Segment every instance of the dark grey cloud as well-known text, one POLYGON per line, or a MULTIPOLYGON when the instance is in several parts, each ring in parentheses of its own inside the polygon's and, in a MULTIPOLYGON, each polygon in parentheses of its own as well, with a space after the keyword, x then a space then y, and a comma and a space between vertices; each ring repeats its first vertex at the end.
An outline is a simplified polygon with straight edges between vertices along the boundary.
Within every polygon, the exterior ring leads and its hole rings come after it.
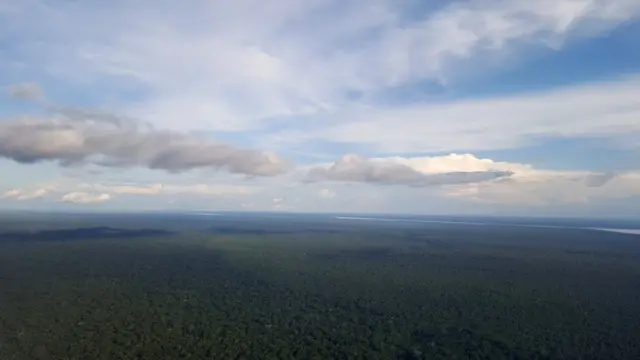
POLYGON ((616 177, 616 174, 611 172, 606 172, 608 173, 595 174, 591 174, 587 176, 584 180, 586 185, 589 187, 599 187, 603 186, 607 183, 612 180, 616 177))
POLYGON ((463 184, 487 181, 512 176, 511 172, 503 171, 447 172, 449 173, 426 174, 405 165, 389 161, 367 159, 356 155, 348 155, 341 158, 327 168, 321 166, 313 168, 307 173, 306 182, 332 181, 355 182, 391 185, 404 185, 416 187, 463 184))
POLYGON ((8 93, 11 98, 22 100, 26 100, 35 101, 44 99, 44 94, 40 86, 34 83, 23 83, 10 86, 8 90, 8 93))
POLYGON ((59 112, 50 119, 25 119, 9 122, 0 122, 0 156, 22 163, 35 163, 45 161, 53 161, 65 166, 81 165, 91 163, 103 166, 122 167, 138 166, 173 172, 179 172, 199 168, 221 168, 233 173, 255 176, 268 176, 280 174, 288 169, 287 162, 272 154, 249 149, 238 148, 230 145, 171 131, 161 131, 145 125, 125 120, 106 114, 77 110, 69 112, 59 112))

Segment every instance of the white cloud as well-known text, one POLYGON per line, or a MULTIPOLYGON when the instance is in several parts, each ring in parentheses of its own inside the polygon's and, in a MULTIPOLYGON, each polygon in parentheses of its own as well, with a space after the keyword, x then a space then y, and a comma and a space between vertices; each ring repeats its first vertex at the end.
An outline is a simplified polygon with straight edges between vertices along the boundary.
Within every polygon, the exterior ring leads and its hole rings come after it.
POLYGON ((6 191, 0 198, 1 199, 13 199, 19 201, 32 200, 41 198, 45 196, 49 193, 49 190, 44 188, 38 188, 33 190, 21 189, 14 189, 6 191))
POLYGON ((116 196, 120 199, 131 199, 142 196, 151 199, 183 198, 189 200, 199 199, 248 197, 256 194, 263 190, 261 186, 254 185, 250 186, 243 186, 227 184, 211 184, 153 183, 149 184, 139 183, 124 184, 120 183, 77 183, 69 180, 53 182, 45 186, 41 184, 31 187, 11 189, 0 195, 0 199, 9 199, 21 201, 43 198, 50 198, 61 197, 63 202, 89 203, 96 202, 103 202, 111 199, 116 196))
POLYGON ((373 95, 388 88, 424 80, 451 82, 454 75, 467 72, 504 57, 522 46, 561 48, 567 41, 604 33, 622 23, 637 18, 640 13, 640 3, 633 0, 501 0, 459 1, 422 11, 418 7, 407 11, 402 2, 391 0, 360 1, 278 0, 265 1, 243 0, 233 2, 194 0, 187 7, 175 2, 145 3, 118 1, 99 6, 91 2, 56 3, 53 7, 42 1, 32 1, 14 7, 10 15, 0 13, 0 31, 24 43, 17 59, 32 67, 45 68, 60 79, 104 85, 106 91, 140 89, 145 95, 139 102, 123 104, 130 112, 163 127, 237 130, 256 127, 264 119, 320 113, 324 116, 344 107, 352 91, 373 95), (112 16, 103 17, 106 10, 112 16))
POLYGON ((598 205, 611 200, 632 198, 640 195, 640 172, 629 172, 617 174, 611 178, 608 173, 602 174, 583 171, 549 171, 533 170, 527 172, 517 173, 510 179, 502 181, 449 186, 442 189, 442 193, 446 196, 466 199, 481 203, 504 204, 552 207, 556 205, 567 204, 582 205, 587 204, 598 205), (608 181, 601 181, 596 184, 592 182, 593 177, 598 178, 607 177, 608 181))
POLYGON ((13 198, 19 196, 21 193, 21 191, 16 189, 6 191, 3 195, 2 198, 13 198))
MULTIPOLYGON (((76 179, 68 179, 46 185, 25 183, 25 187, 6 191, 3 197, 7 200, 25 199, 41 195, 39 204, 48 208, 59 208, 61 201, 75 203, 105 203, 117 198, 109 209, 145 210, 149 209, 184 210, 263 210, 327 212, 365 212, 474 213, 511 214, 518 211, 522 214, 552 212, 560 208, 565 215, 575 214, 586 209, 597 209, 601 215, 615 202, 631 201, 635 197, 640 197, 640 171, 620 172, 613 174, 588 171, 562 171, 537 168, 527 164, 501 162, 468 154, 454 154, 445 156, 376 158, 375 161, 390 161, 407 166, 431 176, 469 171, 482 171, 486 169, 497 169, 513 172, 509 178, 462 184, 444 184, 427 187, 381 186, 364 182, 324 182, 305 184, 288 175, 275 178, 255 179, 246 184, 167 183, 75 183, 76 179)), ((6 201, 0 205, 5 207, 34 206, 31 202, 6 201)))
POLYGON ((637 96, 640 92, 640 77, 633 76, 600 83, 570 86, 546 92, 480 99, 409 105, 398 107, 362 107, 333 115, 336 121, 330 125, 304 132, 286 130, 274 138, 284 147, 300 144, 313 140, 335 141, 367 146, 376 151, 394 153, 439 152, 446 151, 514 148, 529 144, 539 137, 600 137, 625 146, 638 146, 640 135, 640 103, 637 96))
POLYGON ((185 194, 211 196, 246 196, 255 193, 258 189, 244 186, 229 185, 223 184, 217 184, 213 185, 207 184, 195 184, 191 185, 166 185, 163 190, 164 193, 171 194, 185 194))
MULTIPOLYGON (((602 173, 584 170, 563 171, 537 168, 527 164, 496 161, 488 158, 480 158, 472 154, 451 154, 442 156, 395 157, 363 159, 367 164, 388 164, 398 166, 411 174, 423 174, 430 182, 430 187, 392 186, 377 186, 381 182, 363 181, 325 181, 310 183, 301 182, 309 168, 328 168, 332 164, 317 164, 301 170, 295 177, 288 174, 273 178, 254 179, 241 186, 235 180, 228 183, 171 182, 155 183, 119 183, 115 182, 77 183, 75 179, 29 185, 7 191, 0 197, 9 200, 45 199, 44 204, 56 204, 46 199, 63 199, 67 202, 91 203, 105 201, 118 197, 118 206, 125 204, 132 209, 159 206, 169 209, 176 206, 182 209, 200 209, 204 206, 210 209, 240 210, 244 209, 263 210, 336 211, 402 211, 435 212, 456 205, 456 211, 474 209, 478 212, 486 211, 471 205, 490 206, 499 211, 505 206, 516 206, 522 209, 553 209, 563 205, 601 207, 611 201, 631 199, 640 195, 640 171, 602 173), (493 172, 510 172, 508 177, 489 179, 468 179, 463 182, 440 181, 442 176, 464 173, 489 173, 493 172), (180 201, 166 205, 172 200, 180 201), (332 201, 317 201, 324 198, 332 201)), ((382 172, 395 179, 396 172, 382 172)))
POLYGON ((277 198, 273 198, 271 207, 267 209, 269 210, 276 211, 292 211, 297 210, 297 207, 295 203, 299 202, 299 199, 294 199, 294 201, 293 202, 283 197, 279 197, 277 198))
POLYGON ((82 192, 73 192, 64 195, 61 199, 62 202, 80 204, 85 204, 102 203, 111 200, 111 195, 103 193, 104 194, 98 194, 82 192))
POLYGON ((390 161, 408 166, 422 173, 431 174, 461 172, 511 171, 526 171, 532 168, 530 165, 505 162, 497 162, 491 159, 485 158, 479 158, 472 154, 457 154, 453 153, 451 154, 442 156, 420 157, 399 157, 375 158, 372 160, 383 161, 390 161))
POLYGON ((636 1, 630 0, 611 1, 603 0, 490 0, 488 1, 473 1, 455 2, 432 14, 423 20, 405 27, 392 29, 383 39, 381 50, 386 50, 387 55, 382 58, 388 65, 390 71, 382 72, 388 76, 393 75, 388 79, 400 83, 420 77, 443 75, 445 81, 452 62, 454 66, 457 59, 470 59, 479 53, 508 52, 511 45, 518 45, 524 43, 545 45, 555 48, 561 47, 565 41, 578 37, 597 34, 612 28, 623 22, 638 16, 640 6, 636 1))
POLYGON ((338 195, 333 190, 325 188, 326 189, 321 189, 318 193, 318 197, 326 199, 331 199, 336 197, 338 195))
MULTIPOLYGON (((495 172, 505 171, 511 174, 507 177, 455 183, 447 182, 439 182, 433 185, 433 190, 445 199, 450 198, 485 204, 531 206, 552 206, 566 204, 588 204, 597 205, 610 200, 631 198, 640 195, 640 171, 635 171, 616 173, 601 173, 589 171, 567 171, 539 169, 528 164, 501 162, 486 158, 479 158, 472 154, 452 154, 443 156, 421 157, 393 157, 369 159, 369 162, 388 164, 399 164, 407 167, 418 173, 425 174, 430 178, 448 174, 495 172)), ((333 194, 332 190, 322 189, 319 194, 333 194)), ((392 172, 388 175, 396 178, 400 175, 396 172, 392 172)), ((411 190, 416 194, 424 191, 420 188, 411 190)), ((350 192, 359 190, 359 186, 350 188, 350 192)), ((392 207, 393 198, 386 199, 392 207)), ((323 165, 325 169, 329 165, 323 165)))
POLYGON ((22 163, 30 164, 45 161, 55 161, 62 165, 79 165, 88 163, 110 167, 121 167, 140 166, 172 172, 181 172, 201 168, 219 169, 224 168, 230 172, 255 176, 266 176, 278 174, 288 170, 289 163, 272 153, 240 148, 194 136, 190 136, 183 133, 159 130, 109 114, 93 113, 81 110, 69 110, 54 117, 42 119, 25 117, 16 121, 0 122, 0 156, 22 163))
POLYGON ((345 155, 329 166, 317 166, 310 169, 305 180, 309 182, 328 181, 355 182, 389 185, 407 185, 416 187, 471 183, 494 180, 511 176, 512 172, 508 170, 501 170, 489 167, 478 170, 459 170, 463 167, 469 168, 474 165, 492 163, 490 160, 481 160, 469 155, 465 162, 464 156, 452 154, 447 157, 406 159, 398 157, 390 158, 377 158, 369 159, 356 155, 345 155), (447 167, 454 170, 448 172, 444 166, 449 162, 453 163, 447 167))
POLYGON ((124 194, 129 195, 155 195, 160 194, 163 190, 162 184, 140 185, 120 185, 108 186, 100 184, 94 185, 88 185, 87 187, 95 189, 97 191, 111 193, 120 195, 124 194))
POLYGON ((76 188, 84 191, 104 193, 116 195, 151 196, 205 196, 209 197, 232 196, 246 196, 254 193, 260 189, 256 186, 250 187, 225 184, 164 184, 160 183, 148 184, 121 184, 85 183, 77 186, 76 188))

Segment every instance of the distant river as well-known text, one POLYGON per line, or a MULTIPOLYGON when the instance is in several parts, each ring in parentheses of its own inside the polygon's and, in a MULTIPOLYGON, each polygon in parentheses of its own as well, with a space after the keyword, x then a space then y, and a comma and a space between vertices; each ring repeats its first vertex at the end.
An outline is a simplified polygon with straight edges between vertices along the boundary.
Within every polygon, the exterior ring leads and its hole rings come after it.
POLYGON ((422 223, 432 223, 465 225, 480 226, 502 226, 517 227, 540 228, 580 229, 613 232, 627 234, 640 235, 640 229, 626 229, 606 228, 584 227, 569 226, 549 225, 525 224, 518 224, 479 222, 454 221, 438 220, 411 219, 393 218, 362 217, 339 216, 335 219, 342 220, 367 221, 388 222, 399 222, 422 223))

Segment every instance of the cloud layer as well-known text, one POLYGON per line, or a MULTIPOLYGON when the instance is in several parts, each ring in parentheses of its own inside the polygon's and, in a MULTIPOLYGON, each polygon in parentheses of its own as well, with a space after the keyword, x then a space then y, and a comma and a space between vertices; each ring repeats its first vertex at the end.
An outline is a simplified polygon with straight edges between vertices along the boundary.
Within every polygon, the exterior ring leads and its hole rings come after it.
POLYGON ((367 159, 357 155, 345 155, 328 167, 322 166, 314 167, 308 171, 306 180, 309 182, 326 181, 358 182, 389 185, 406 185, 416 187, 474 183, 508 177, 513 174, 509 171, 488 169, 477 171, 449 171, 428 173, 409 165, 411 161, 403 161, 397 158, 377 159, 367 159))
POLYGON ((64 195, 61 199, 62 202, 78 204, 85 204, 100 203, 108 201, 112 198, 109 194, 96 194, 81 192, 75 192, 69 193, 64 195))
POLYGON ((101 7, 89 2, 51 2, 35 0, 14 5, 0 14, 1 32, 25 44, 14 49, 22 67, 33 70, 46 68, 49 73, 68 82, 82 85, 100 83, 116 94, 134 89, 145 94, 136 103, 126 105, 131 113, 163 127, 220 130, 256 129, 275 117, 295 118, 314 114, 327 115, 351 102, 354 94, 364 102, 387 90, 422 82, 450 84, 461 74, 486 70, 509 59, 525 61, 517 50, 525 48, 558 50, 575 40, 607 33, 616 26, 639 18, 640 4, 633 0, 501 0, 459 1, 430 4, 389 0, 360 1, 272 0, 257 2, 253 0, 224 1, 192 0, 187 9, 181 4, 170 2, 151 4, 128 1, 114 1, 101 7), (103 17, 106 10, 113 16, 103 17))
POLYGON ((179 172, 199 168, 223 168, 229 172, 257 176, 269 176, 281 173, 287 169, 287 163, 275 155, 254 150, 237 148, 227 145, 175 132, 157 130, 132 123, 124 124, 115 124, 102 121, 80 120, 61 117, 45 120, 25 118, 17 121, 0 123, 0 156, 22 163, 28 164, 44 161, 55 161, 65 166, 79 165, 88 162, 104 166, 119 167, 138 166, 174 172, 179 172))
POLYGON ((299 145, 312 141, 323 141, 361 146, 370 151, 386 153, 413 153, 509 149, 532 145, 543 138, 582 139, 603 139, 614 146, 640 148, 640 104, 636 95, 640 90, 640 76, 630 75, 595 83, 565 86, 550 90, 480 98, 452 100, 444 102, 426 102, 405 104, 401 106, 381 105, 359 106, 335 112, 330 123, 314 126, 312 130, 302 131, 287 128, 272 138, 284 148, 299 145))
POLYGON ((101 181, 89 183, 75 178, 5 190, 0 204, 30 207, 51 204, 101 204, 100 209, 164 209, 236 210, 339 211, 374 211, 427 213, 442 212, 460 212, 471 213, 489 209, 511 213, 516 210, 528 209, 539 213, 569 206, 584 212, 596 209, 599 215, 611 215, 608 209, 619 209, 629 199, 640 197, 640 171, 629 171, 612 174, 589 171, 566 171, 539 169, 527 164, 499 162, 469 154, 451 154, 446 156, 369 158, 348 156, 331 164, 319 164, 291 173, 268 178, 256 178, 239 184, 227 175, 227 180, 219 179, 217 184, 165 178, 184 182, 132 182, 124 183, 101 181), (322 178, 317 181, 308 182, 310 174, 322 178), (502 173, 511 175, 497 178, 492 176, 502 173))
POLYGON ((19 201, 31 200, 41 198, 47 195, 50 192, 46 189, 42 188, 30 190, 18 189, 14 189, 6 191, 3 195, 0 196, 0 199, 11 199, 19 201))

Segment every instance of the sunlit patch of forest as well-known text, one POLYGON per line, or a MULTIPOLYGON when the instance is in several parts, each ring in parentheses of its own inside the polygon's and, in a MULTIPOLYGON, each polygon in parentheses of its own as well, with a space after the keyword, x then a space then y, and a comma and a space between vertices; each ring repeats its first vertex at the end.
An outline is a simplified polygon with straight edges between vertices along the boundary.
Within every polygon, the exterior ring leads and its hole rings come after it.
POLYGON ((513 229, 444 226, 421 228, 353 228, 322 226, 323 231, 305 226, 278 228, 273 225, 188 230, 152 230, 145 224, 144 230, 97 227, 30 231, 15 229, 0 234, 0 359, 473 359, 638 359, 640 354, 640 242, 635 236, 580 230, 513 229))

